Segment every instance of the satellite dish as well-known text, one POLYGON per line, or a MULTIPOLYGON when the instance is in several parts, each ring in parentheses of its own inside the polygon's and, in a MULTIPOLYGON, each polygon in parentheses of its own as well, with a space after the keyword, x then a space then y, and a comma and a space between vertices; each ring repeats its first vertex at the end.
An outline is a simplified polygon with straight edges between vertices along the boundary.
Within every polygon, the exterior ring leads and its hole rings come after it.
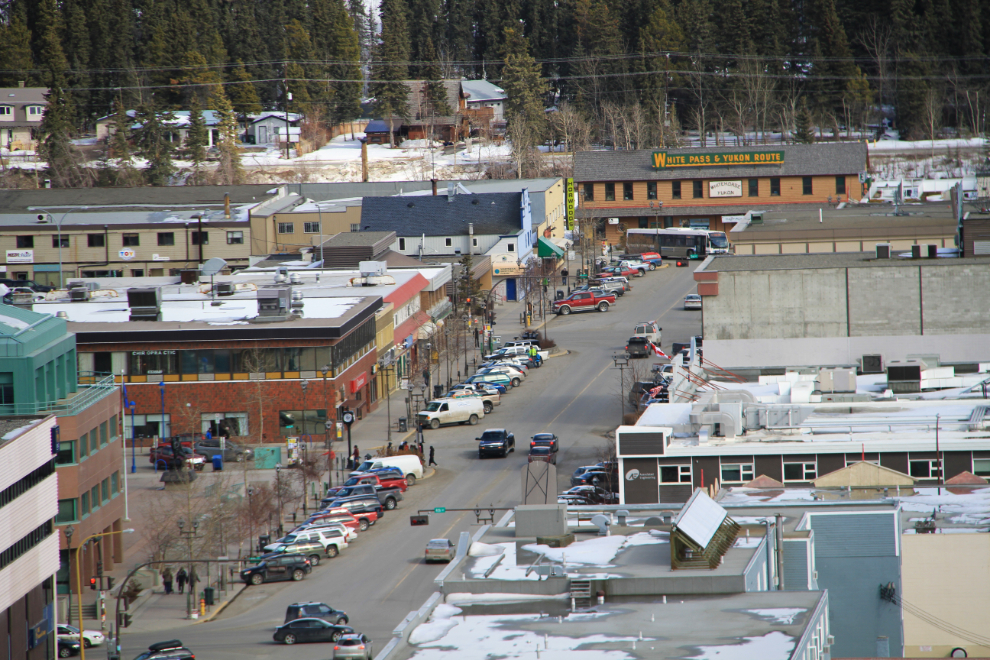
POLYGON ((201 275, 209 277, 213 276, 220 272, 227 265, 226 261, 220 258, 211 258, 205 262, 201 268, 201 275))

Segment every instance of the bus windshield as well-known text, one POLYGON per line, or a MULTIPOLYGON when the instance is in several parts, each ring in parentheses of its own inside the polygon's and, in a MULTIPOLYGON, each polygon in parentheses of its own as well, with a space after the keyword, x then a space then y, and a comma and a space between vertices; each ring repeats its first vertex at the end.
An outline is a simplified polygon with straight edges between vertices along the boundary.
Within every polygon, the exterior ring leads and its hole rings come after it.
POLYGON ((726 236, 724 232, 717 232, 713 231, 709 233, 709 240, 713 248, 728 248, 729 244, 726 236))

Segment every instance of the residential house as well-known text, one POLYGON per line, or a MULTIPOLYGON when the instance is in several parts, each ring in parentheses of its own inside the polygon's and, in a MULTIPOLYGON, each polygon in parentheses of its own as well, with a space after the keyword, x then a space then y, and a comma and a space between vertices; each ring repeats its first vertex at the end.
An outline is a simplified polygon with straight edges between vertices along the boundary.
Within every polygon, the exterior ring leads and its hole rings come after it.
POLYGON ((256 115, 250 115, 247 130, 248 142, 260 145, 285 141, 286 127, 289 127, 290 142, 298 141, 298 131, 302 115, 295 113, 289 113, 273 111, 267 111, 256 115))
POLYGON ((0 88, 0 148, 10 151, 27 150, 34 150, 34 132, 41 124, 46 104, 47 88, 24 87, 23 83, 17 88, 0 88))
MULTIPOLYGON (((190 117, 190 111, 169 111, 171 117, 163 122, 169 130, 169 141, 179 147, 184 144, 188 136, 190 117)), ((206 147, 212 147, 219 143, 219 116, 214 110, 203 110, 202 115, 207 131, 208 142, 206 147)), ((96 132, 98 141, 103 141, 109 138, 114 132, 115 115, 108 115, 96 120, 96 132)), ((137 110, 127 110, 126 115, 131 119, 137 118, 137 110)), ((137 130, 141 128, 141 124, 137 122, 131 125, 131 130, 137 130)))

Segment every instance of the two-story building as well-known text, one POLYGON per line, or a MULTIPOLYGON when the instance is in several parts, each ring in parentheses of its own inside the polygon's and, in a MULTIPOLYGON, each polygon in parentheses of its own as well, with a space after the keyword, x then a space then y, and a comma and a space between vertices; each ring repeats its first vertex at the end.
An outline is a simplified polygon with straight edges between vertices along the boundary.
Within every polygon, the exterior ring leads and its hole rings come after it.
POLYGON ((18 88, 0 88, 0 148, 12 151, 26 151, 35 149, 34 131, 40 126, 46 105, 47 88, 24 87, 22 82, 18 88))
POLYGON ((725 231, 750 211, 815 208, 859 201, 864 195, 860 181, 868 166, 867 147, 862 143, 819 143, 821 144, 686 149, 578 152, 575 157, 574 179, 579 195, 578 217, 594 221, 596 238, 615 246, 623 245, 625 232, 632 228, 659 228, 684 227, 725 231))

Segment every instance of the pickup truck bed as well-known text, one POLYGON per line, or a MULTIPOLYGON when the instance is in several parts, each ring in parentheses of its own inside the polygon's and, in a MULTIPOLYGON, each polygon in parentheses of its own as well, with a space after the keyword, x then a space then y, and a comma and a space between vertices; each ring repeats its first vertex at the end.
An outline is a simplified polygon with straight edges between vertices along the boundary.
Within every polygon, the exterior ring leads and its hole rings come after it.
POLYGON ((355 497, 353 496, 376 494, 384 509, 389 510, 395 509, 399 501, 404 499, 399 487, 385 487, 362 484, 363 485, 347 486, 339 489, 332 497, 336 498, 355 497))

